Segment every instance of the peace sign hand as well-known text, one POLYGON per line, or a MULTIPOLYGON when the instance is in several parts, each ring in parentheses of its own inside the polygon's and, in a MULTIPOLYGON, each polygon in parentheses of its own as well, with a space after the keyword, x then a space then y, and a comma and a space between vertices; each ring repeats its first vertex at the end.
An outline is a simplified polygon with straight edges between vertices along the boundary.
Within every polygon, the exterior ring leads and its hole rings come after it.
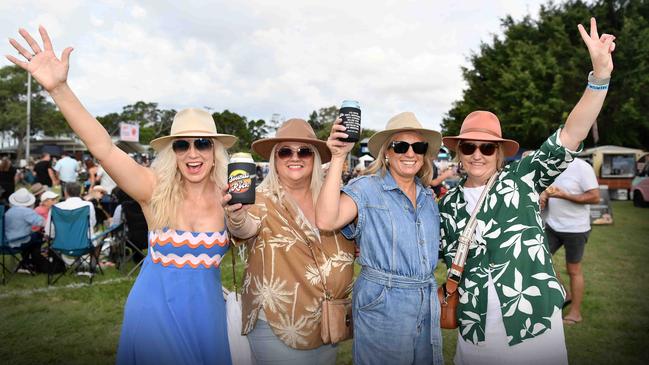
POLYGON ((43 26, 39 26, 39 32, 41 36, 43 44, 43 50, 39 45, 25 29, 22 28, 18 31, 28 44, 32 51, 31 52, 22 46, 19 42, 12 38, 8 41, 28 62, 22 61, 15 57, 10 55, 6 55, 7 59, 30 73, 42 85, 44 89, 51 93, 58 87, 66 84, 69 66, 69 56, 73 49, 72 47, 67 47, 63 51, 59 60, 54 53, 51 41, 47 32, 43 26))
POLYGON ((613 69, 612 53, 615 48, 615 36, 608 34, 602 34, 601 37, 598 35, 597 26, 595 18, 590 18, 590 34, 586 32, 585 28, 580 24, 578 25, 578 29, 582 38, 588 49, 593 67, 593 71, 596 78, 609 78, 613 69))

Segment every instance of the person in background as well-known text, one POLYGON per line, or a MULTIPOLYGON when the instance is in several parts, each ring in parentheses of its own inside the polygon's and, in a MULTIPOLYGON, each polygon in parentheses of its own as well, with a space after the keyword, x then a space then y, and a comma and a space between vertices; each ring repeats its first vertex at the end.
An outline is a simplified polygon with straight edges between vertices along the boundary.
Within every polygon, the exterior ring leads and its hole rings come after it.
MULTIPOLYGON (((90 207, 89 217, 90 229, 89 234, 91 238, 94 233, 94 228, 97 222, 94 208, 91 202, 86 201, 81 198, 81 185, 77 182, 72 182, 65 184, 64 196, 65 200, 61 202, 54 204, 55 207, 65 210, 73 210, 85 206, 90 207)), ((51 237, 55 237, 55 229, 53 224, 51 224, 51 211, 48 215, 45 225, 45 235, 51 237)))
POLYGON ((0 195, 0 203, 6 204, 9 197, 15 190, 15 186, 17 182, 18 177, 17 170, 13 165, 11 161, 8 156, 3 156, 0 160, 0 188, 2 188, 2 192, 0 195))
POLYGON ((65 191, 65 185, 69 183, 77 182, 79 167, 77 160, 71 157, 68 152, 63 151, 61 159, 57 161, 53 169, 57 173, 57 177, 60 182, 61 186, 61 191, 65 191))
POLYGON ((49 190, 47 186, 43 185, 40 183, 35 183, 31 185, 29 189, 31 193, 35 196, 36 200, 35 204, 37 207, 40 203, 40 201, 41 195, 45 192, 49 190))
POLYGON ((32 209, 36 198, 25 188, 20 188, 9 196, 8 200, 11 206, 11 208, 5 212, 4 219, 5 229, 4 234, 8 246, 13 247, 23 247, 21 254, 22 258, 22 264, 27 266, 32 272, 34 269, 34 264, 37 258, 40 254, 40 249, 43 242, 41 232, 32 232, 32 226, 42 227, 45 219, 32 209))
POLYGON ((97 221, 96 220, 97 227, 103 224, 105 229, 110 225, 110 220, 112 215, 103 208, 102 203, 104 196, 108 194, 105 189, 100 185, 95 185, 84 198, 85 201, 91 202, 94 208, 95 213, 97 221))
POLYGON ((597 204, 600 198, 599 185, 592 166, 583 160, 575 158, 564 172, 559 175, 551 186, 541 194, 542 206, 546 205, 545 231, 547 235, 550 253, 554 255, 561 246, 565 247, 566 268, 570 279, 570 290, 563 307, 571 304, 568 314, 563 317, 564 324, 570 325, 583 321, 580 309, 583 298, 585 285, 581 263, 591 228, 590 223, 590 213, 589 204, 597 204))
POLYGON ((439 319, 439 303, 436 296, 437 289, 434 272, 438 262, 439 243, 439 214, 437 204, 429 187, 432 179, 432 158, 440 150, 440 132, 424 128, 413 113, 405 111, 388 120, 385 130, 376 133, 367 141, 370 152, 376 159, 368 168, 365 175, 350 181, 346 186, 340 187, 343 165, 354 144, 338 141, 347 137, 344 126, 337 120, 332 127, 327 143, 332 155, 329 171, 317 202, 316 217, 318 228, 325 230, 341 230, 348 239, 355 239, 360 251, 359 263, 362 269, 353 287, 353 324, 354 328, 353 351, 354 364, 443 364, 442 341, 439 319))
POLYGON ((51 159, 51 155, 48 153, 43 153, 40 160, 34 165, 35 179, 35 183, 39 183, 46 186, 51 187, 58 184, 55 171, 52 168, 51 159))
MULTIPOLYGON (((252 150, 269 161, 269 173, 257 189, 254 205, 243 207, 240 203, 226 206, 228 228, 233 236, 245 244, 248 255, 242 297, 243 333, 249 337, 252 353, 258 365, 269 364, 336 364, 337 346, 323 343, 321 336, 321 303, 325 297, 323 282, 334 299, 346 298, 350 294, 353 279, 354 245, 338 232, 317 229, 315 225, 315 205, 322 183, 322 163, 330 160, 330 153, 324 141, 318 140, 311 126, 303 119, 290 119, 280 126, 274 138, 267 138, 255 141, 252 145, 252 150)), ((224 203, 232 198, 227 193, 224 203)))
POLYGON ((581 98, 568 116, 566 122, 535 151, 526 157, 505 166, 505 158, 516 155, 519 143, 502 137, 500 121, 495 114, 487 111, 474 111, 464 119, 458 136, 443 137, 444 144, 451 150, 457 152, 467 176, 440 200, 440 212, 442 219, 442 248, 446 265, 450 269, 458 249, 458 240, 488 181, 495 177, 495 184, 487 193, 484 205, 476 216, 477 226, 474 240, 470 244, 458 291, 460 296, 457 312, 459 325, 455 364, 568 364, 561 309, 565 298, 565 292, 557 279, 548 248, 540 214, 540 195, 573 160, 602 108, 613 68, 612 53, 615 47, 614 36, 606 34, 599 37, 595 19, 591 17, 590 34, 579 24, 578 29, 590 55, 593 71, 587 77, 586 87, 581 98))
POLYGON ((85 169, 88 177, 89 178, 85 181, 84 186, 86 191, 90 192, 93 188, 99 181, 97 177, 98 166, 94 162, 92 158, 88 158, 84 160, 85 169))

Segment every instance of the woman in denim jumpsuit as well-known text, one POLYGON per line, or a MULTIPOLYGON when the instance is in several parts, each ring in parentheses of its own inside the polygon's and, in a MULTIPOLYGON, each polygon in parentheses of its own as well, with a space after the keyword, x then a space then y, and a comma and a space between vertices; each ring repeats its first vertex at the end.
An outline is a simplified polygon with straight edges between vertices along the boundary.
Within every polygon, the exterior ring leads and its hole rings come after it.
POLYGON ((385 130, 374 134, 367 143, 370 151, 376 159, 365 175, 351 181, 341 190, 340 184, 343 163, 354 144, 338 141, 347 136, 339 120, 334 125, 327 143, 332 153, 332 161, 316 205, 316 221, 319 229, 329 230, 340 229, 347 238, 355 239, 360 248, 359 264, 363 267, 353 289, 353 310, 354 332, 353 355, 355 364, 443 364, 439 311, 434 273, 438 261, 439 239, 439 211, 432 192, 428 187, 432 177, 432 157, 439 150, 441 136, 438 132, 423 128, 413 113, 405 112, 397 115, 388 122, 385 130))

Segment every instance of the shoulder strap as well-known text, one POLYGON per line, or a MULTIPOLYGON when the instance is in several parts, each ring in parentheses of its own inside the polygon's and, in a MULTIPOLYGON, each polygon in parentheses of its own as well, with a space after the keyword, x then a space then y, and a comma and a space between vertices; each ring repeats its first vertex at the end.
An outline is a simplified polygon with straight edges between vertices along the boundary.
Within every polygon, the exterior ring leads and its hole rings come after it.
POLYGON ((448 273, 446 287, 447 292, 451 293, 455 291, 461 279, 467 256, 468 256, 469 246, 475 234, 475 229, 477 224, 476 217, 486 199, 489 191, 497 179, 498 173, 495 173, 489 180, 482 193, 472 213, 470 218, 458 240, 458 248, 451 267, 448 273))

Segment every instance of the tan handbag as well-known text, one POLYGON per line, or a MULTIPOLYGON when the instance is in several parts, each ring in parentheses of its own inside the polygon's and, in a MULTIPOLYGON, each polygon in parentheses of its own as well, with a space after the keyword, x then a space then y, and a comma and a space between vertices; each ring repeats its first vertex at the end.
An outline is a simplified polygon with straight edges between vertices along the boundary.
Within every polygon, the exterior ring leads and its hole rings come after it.
POLYGON ((476 217, 482 206, 489 191, 493 185, 498 175, 497 173, 490 178, 477 203, 468 222, 458 240, 458 248, 451 267, 447 275, 447 282, 438 287, 437 293, 440 304, 440 327, 446 329, 454 329, 458 327, 457 314, 457 309, 459 302, 459 294, 457 290, 468 254, 470 243, 472 242, 475 232, 475 228, 477 224, 476 217))
POLYGON ((352 304, 351 298, 337 299, 333 299, 326 286, 326 281, 324 276, 321 271, 312 247, 309 242, 308 246, 311 251, 316 267, 320 275, 325 297, 322 303, 321 310, 321 337, 324 344, 335 344, 339 342, 344 341, 353 337, 352 304))

